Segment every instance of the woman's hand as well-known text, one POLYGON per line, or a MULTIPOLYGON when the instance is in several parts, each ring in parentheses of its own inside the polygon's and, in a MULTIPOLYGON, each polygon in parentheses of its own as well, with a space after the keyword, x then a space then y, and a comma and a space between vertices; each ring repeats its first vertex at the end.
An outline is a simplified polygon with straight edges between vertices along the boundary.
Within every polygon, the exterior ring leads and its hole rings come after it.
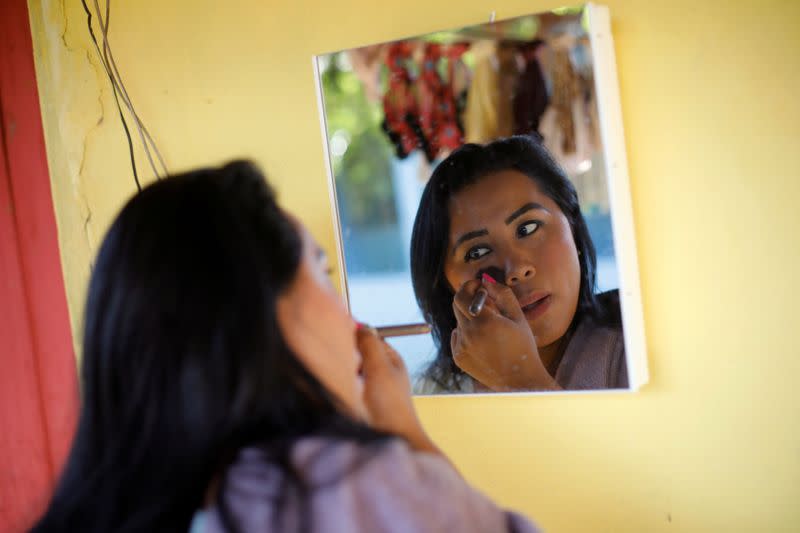
POLYGON ((541 361, 533 333, 512 290, 506 285, 475 280, 465 282, 454 297, 453 308, 458 325, 451 334, 451 347, 455 364, 461 369, 486 387, 497 392, 506 392, 524 390, 560 390, 559 386, 549 374, 541 361), (469 311, 469 307, 478 289, 486 290, 488 294, 484 308, 474 317, 469 311))
POLYGON ((356 334, 359 351, 363 355, 364 400, 369 416, 370 423, 374 428, 404 437, 415 450, 441 453, 425 432, 417 416, 411 397, 411 386, 409 377, 402 359, 396 351, 377 335, 373 328, 361 326, 356 334))

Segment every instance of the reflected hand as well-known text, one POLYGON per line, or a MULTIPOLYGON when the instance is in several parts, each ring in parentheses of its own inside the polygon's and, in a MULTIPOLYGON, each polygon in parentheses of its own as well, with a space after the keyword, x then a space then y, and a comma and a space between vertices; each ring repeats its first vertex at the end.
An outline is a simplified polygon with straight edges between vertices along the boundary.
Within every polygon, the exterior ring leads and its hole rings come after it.
POLYGON ((541 360, 533 333, 512 290, 506 285, 475 280, 469 280, 463 284, 454 297, 453 308, 458 325, 451 334, 451 347, 455 364, 461 369, 483 385, 496 392, 505 392, 531 390, 557 390, 561 389, 547 371, 541 360), (486 304, 477 316, 470 314, 469 307, 478 289, 487 291, 486 304))
POLYGON ((368 412, 370 425, 378 430, 398 435, 406 439, 415 450, 438 452, 438 449, 426 434, 418 418, 412 401, 410 380, 402 359, 396 351, 377 335, 373 328, 362 327, 356 332, 358 348, 363 357, 364 393, 364 401, 368 412))

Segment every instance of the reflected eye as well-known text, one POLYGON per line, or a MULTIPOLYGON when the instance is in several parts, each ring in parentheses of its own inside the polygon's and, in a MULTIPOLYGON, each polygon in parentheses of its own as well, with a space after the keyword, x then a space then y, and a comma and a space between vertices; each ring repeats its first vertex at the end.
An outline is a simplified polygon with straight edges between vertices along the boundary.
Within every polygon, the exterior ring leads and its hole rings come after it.
POLYGON ((489 248, 485 246, 475 246, 468 251, 465 256, 465 261, 469 261, 476 260, 481 258, 490 252, 489 248))
POLYGON ((518 236, 522 237, 530 235, 537 231, 541 224, 536 221, 528 221, 518 227, 517 232, 518 236))

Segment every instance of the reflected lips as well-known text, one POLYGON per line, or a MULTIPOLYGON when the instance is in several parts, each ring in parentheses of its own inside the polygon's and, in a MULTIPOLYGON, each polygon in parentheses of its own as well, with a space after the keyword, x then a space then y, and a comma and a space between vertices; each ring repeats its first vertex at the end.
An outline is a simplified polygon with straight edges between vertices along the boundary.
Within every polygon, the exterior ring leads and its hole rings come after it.
POLYGON ((548 293, 544 293, 541 292, 532 294, 530 297, 520 301, 521 308, 527 320, 532 321, 544 314, 549 308, 552 301, 552 296, 548 293))

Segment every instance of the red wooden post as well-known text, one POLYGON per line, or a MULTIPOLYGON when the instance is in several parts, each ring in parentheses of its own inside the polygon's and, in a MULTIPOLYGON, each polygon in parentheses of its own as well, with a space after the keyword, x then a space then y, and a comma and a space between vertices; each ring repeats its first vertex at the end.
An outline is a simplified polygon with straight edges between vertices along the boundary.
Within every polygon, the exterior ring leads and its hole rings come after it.
POLYGON ((74 430, 78 406, 77 374, 63 280, 34 66, 32 42, 26 0, 1 0, 0 5, 0 531, 18 531, 30 526, 43 510, 68 452, 74 430))

